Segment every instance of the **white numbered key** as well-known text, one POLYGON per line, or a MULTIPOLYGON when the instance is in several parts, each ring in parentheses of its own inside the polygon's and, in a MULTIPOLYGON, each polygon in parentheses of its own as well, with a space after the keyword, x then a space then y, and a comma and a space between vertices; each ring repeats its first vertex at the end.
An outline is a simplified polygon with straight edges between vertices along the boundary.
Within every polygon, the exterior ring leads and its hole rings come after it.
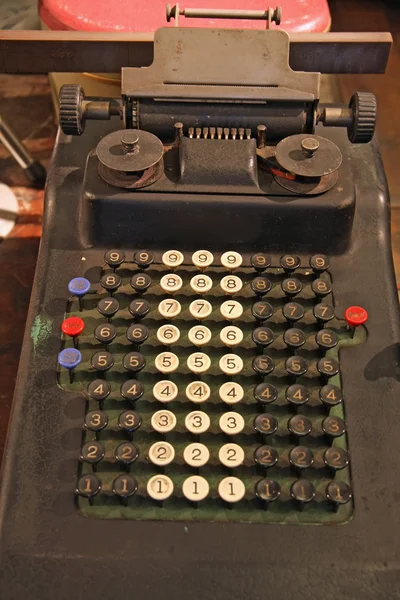
POLYGON ((211 360, 209 356, 204 353, 200 352, 196 352, 192 354, 187 358, 187 365, 190 370, 194 373, 201 374, 199 373, 204 373, 210 368, 211 364, 211 360))
POLYGON ((173 268, 177 267, 182 264, 184 260, 184 256, 183 255, 180 251, 174 250, 167 250, 162 256, 162 263, 168 267, 173 268))
POLYGON ((234 354, 225 354, 220 358, 219 362, 219 366, 222 372, 228 375, 235 375, 239 373, 243 370, 243 360, 238 356, 234 354))
POLYGON ((198 325, 191 328, 188 333, 188 338, 190 342, 194 345, 199 346, 207 345, 210 341, 212 336, 211 330, 205 326, 201 325, 198 325))
POLYGON ((238 434, 243 431, 245 426, 245 422, 243 418, 239 413, 231 411, 225 413, 220 417, 219 424, 221 430, 225 433, 229 435, 234 435, 238 434))
POLYGON ((167 403, 173 401, 177 397, 178 393, 178 389, 175 383, 171 381, 167 380, 163 380, 156 383, 153 388, 153 395, 155 399, 161 402, 167 403))
POLYGON ((172 495, 174 488, 173 482, 169 477, 165 475, 160 474, 154 476, 148 481, 147 486, 147 492, 149 496, 155 500, 162 501, 168 499, 172 495))
POLYGON ((189 307, 189 311, 192 316, 198 320, 202 320, 206 318, 211 314, 212 310, 212 305, 207 300, 199 299, 192 302, 189 307))
POLYGON ((211 391, 209 386, 205 382, 199 381, 195 381, 188 384, 186 388, 186 397, 191 401, 195 403, 202 403, 207 401, 211 395, 211 391))
POLYGON ((156 357, 155 361, 155 365, 158 370, 163 373, 171 373, 175 371, 179 366, 179 359, 174 353, 170 352, 163 352, 156 357))
POLYGON ((187 446, 184 450, 183 457, 185 462, 189 465, 195 467, 200 467, 205 465, 209 461, 210 455, 209 449, 205 445, 201 443, 192 443, 187 446))
POLYGON ((242 280, 238 277, 234 275, 229 275, 222 278, 220 282, 220 286, 225 294, 233 294, 238 293, 242 289, 243 285, 242 280))
POLYGON ((208 275, 200 274, 196 274, 190 281, 190 286, 192 290, 196 293, 200 294, 204 294, 211 290, 213 283, 212 279, 208 275))
POLYGON ((225 382, 219 389, 219 395, 222 401, 228 404, 235 404, 241 401, 244 396, 244 392, 243 387, 239 384, 235 382, 225 382))
POLYGON ((182 487, 182 491, 185 497, 190 501, 196 502, 204 499, 208 496, 209 492, 209 484, 205 478, 197 475, 195 475, 187 478, 184 482, 182 487))
POLYGON ((239 479, 235 477, 226 477, 219 483, 218 490, 219 496, 225 501, 230 503, 234 503, 242 500, 245 495, 246 490, 243 482, 239 479))
POLYGON ((224 318, 231 321, 237 319, 241 317, 243 313, 243 306, 238 302, 234 300, 227 300, 221 304, 220 311, 224 318))
POLYGON ((175 450, 173 446, 169 443, 164 441, 154 442, 150 448, 148 454, 149 460, 154 464, 159 466, 168 465, 174 460, 175 456, 175 450))
POLYGON ((236 444, 232 443, 228 443, 220 448, 218 455, 220 461, 224 466, 234 468, 239 466, 243 464, 245 458, 245 454, 243 448, 236 444))
POLYGON ((169 298, 161 301, 158 307, 158 311, 164 318, 169 319, 173 318, 180 314, 181 310, 181 305, 178 301, 174 299, 169 298))
POLYGON ((180 290, 183 284, 182 279, 180 276, 174 273, 170 273, 163 276, 160 280, 160 285, 163 290, 167 292, 176 292, 180 290))
POLYGON ((238 268, 242 265, 243 259, 243 257, 238 253, 234 251, 229 251, 224 253, 221 257, 221 264, 226 268, 230 270, 232 270, 238 268))
POLYGON ((179 340, 180 336, 180 330, 176 326, 167 324, 160 327, 157 331, 157 337, 158 341, 165 345, 169 345, 175 343, 179 340))
POLYGON ((210 425, 210 420, 209 416, 205 413, 201 411, 192 411, 186 416, 185 421, 185 425, 188 431, 196 434, 200 434, 205 432, 209 429, 210 425))
POLYGON ((195 252, 194 252, 192 256, 192 261, 195 266, 201 269, 205 268, 212 265, 214 258, 213 254, 209 251, 205 250, 199 250, 195 252))
POLYGON ((242 330, 235 326, 231 325, 223 328, 220 332, 220 338, 221 342, 227 346, 232 347, 239 345, 243 340, 243 334, 242 330))
POLYGON ((176 416, 171 411, 167 410, 160 410, 152 415, 151 420, 151 424, 154 430, 161 433, 167 433, 171 431, 175 428, 177 421, 176 416))

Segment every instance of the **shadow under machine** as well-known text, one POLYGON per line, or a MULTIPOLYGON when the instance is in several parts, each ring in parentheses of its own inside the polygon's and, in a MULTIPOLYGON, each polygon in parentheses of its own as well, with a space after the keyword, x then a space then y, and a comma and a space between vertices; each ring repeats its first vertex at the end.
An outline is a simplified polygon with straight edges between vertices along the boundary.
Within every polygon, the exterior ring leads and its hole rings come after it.
MULTIPOLYGON (((122 70, 121 98, 87 98, 79 84, 63 85, 59 95, 60 128, 46 185, 44 228, 21 361, 2 479, 0 514, 1 596, 3 600, 92 598, 110 599, 130 593, 142 599, 309 598, 334 597, 371 599, 397 597, 400 548, 398 432, 398 302, 391 255, 387 185, 377 146, 373 141, 377 101, 371 93, 356 92, 346 106, 320 102, 320 73, 384 72, 391 44, 389 34, 294 35, 278 30, 230 30, 172 27, 156 31, 154 42, 123 35, 48 33, 3 32, 0 40, 5 72, 122 70)), ((263 13, 267 21, 280 21, 280 10, 263 13)), ((170 19, 186 12, 175 7, 167 12, 170 19)))

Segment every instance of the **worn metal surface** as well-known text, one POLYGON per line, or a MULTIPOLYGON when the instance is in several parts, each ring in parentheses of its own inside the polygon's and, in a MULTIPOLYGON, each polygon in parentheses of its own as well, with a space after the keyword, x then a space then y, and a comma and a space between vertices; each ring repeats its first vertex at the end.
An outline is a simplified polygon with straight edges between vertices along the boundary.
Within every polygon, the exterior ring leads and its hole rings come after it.
POLYGON ((104 166, 115 171, 130 172, 142 171, 151 167, 160 161, 164 152, 163 146, 160 140, 154 135, 146 131, 140 130, 118 130, 103 137, 97 146, 96 153, 99 160, 104 166), (132 141, 134 146, 130 152, 126 147, 126 135, 128 134, 137 136, 137 141, 132 141))
POLYGON ((342 162, 342 155, 338 147, 331 141, 321 136, 310 136, 306 134, 300 134, 287 137, 280 142, 276 147, 276 159, 280 166, 287 171, 301 177, 321 177, 335 172, 340 166, 342 162), (308 151, 303 143, 308 140, 316 140, 314 152, 308 151))
MULTIPOLYGON (((32 73, 97 71, 114 73, 119 71, 122 67, 151 65, 153 57, 153 33, 117 33, 61 31, 0 31, 0 73, 32 73)), ((290 44, 289 63, 292 69, 309 72, 334 73, 385 73, 393 37, 388 33, 374 33, 337 33, 309 34, 290 33, 290 44)), ((259 33, 267 35, 265 31, 259 33)))
POLYGON ((122 73, 122 94, 138 98, 148 97, 153 98, 217 99, 236 100, 302 99, 309 101, 319 97, 320 73, 300 73, 292 71, 288 64, 289 46, 290 40, 288 34, 282 31, 261 31, 171 28, 162 28, 155 33, 154 44, 154 61, 148 69, 135 69, 123 68, 122 73))

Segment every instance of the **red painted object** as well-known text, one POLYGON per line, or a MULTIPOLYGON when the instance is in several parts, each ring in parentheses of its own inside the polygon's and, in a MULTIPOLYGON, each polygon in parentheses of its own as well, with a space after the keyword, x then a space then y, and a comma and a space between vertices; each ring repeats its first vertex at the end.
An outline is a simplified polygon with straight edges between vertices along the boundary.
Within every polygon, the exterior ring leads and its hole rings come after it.
MULTIPOLYGON (((140 2, 133 0, 116 0, 111 3, 107 0, 39 0, 40 17, 45 27, 54 30, 98 31, 121 32, 152 32, 161 27, 174 26, 174 20, 168 25, 165 18, 166 0, 155 0, 140 2)), ((265 0, 184 0, 179 3, 182 8, 215 8, 255 10, 264 10, 269 6, 274 9, 277 5, 282 6, 283 18, 279 28, 294 32, 325 32, 329 30, 331 19, 327 0, 274 0, 269 3, 265 0)), ((265 28, 265 22, 261 21, 242 20, 188 19, 180 17, 180 26, 191 27, 239 28, 252 29, 265 28)), ((270 28, 278 28, 273 23, 270 28)))
POLYGON ((77 317, 69 317, 62 322, 61 328, 62 332, 70 337, 74 338, 78 336, 83 332, 85 327, 84 322, 81 318, 77 317))
POLYGON ((345 314, 345 318, 349 326, 354 327, 360 326, 366 322, 368 318, 368 314, 366 310, 361 307, 357 306, 351 306, 346 309, 345 314))

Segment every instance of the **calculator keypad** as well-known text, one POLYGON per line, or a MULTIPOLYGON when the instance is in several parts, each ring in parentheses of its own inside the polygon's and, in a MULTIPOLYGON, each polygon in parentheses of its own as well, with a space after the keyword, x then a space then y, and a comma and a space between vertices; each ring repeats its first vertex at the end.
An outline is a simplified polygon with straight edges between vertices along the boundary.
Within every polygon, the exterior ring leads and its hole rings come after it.
POLYGON ((259 252, 247 257, 229 249, 221 255, 204 249, 192 252, 135 250, 108 250, 100 260, 103 265, 98 282, 91 281, 91 294, 70 297, 65 317, 80 317, 86 326, 77 341, 62 335, 61 350, 77 346, 83 359, 73 371, 59 368, 57 381, 65 389, 83 393, 87 400, 76 492, 80 511, 89 517, 108 518, 257 522, 342 523, 350 519, 353 509, 347 436, 338 352, 341 344, 357 344, 363 340, 362 330, 353 335, 334 315, 334 283, 330 277, 328 256, 318 255, 303 258, 293 255, 275 257, 259 252))

